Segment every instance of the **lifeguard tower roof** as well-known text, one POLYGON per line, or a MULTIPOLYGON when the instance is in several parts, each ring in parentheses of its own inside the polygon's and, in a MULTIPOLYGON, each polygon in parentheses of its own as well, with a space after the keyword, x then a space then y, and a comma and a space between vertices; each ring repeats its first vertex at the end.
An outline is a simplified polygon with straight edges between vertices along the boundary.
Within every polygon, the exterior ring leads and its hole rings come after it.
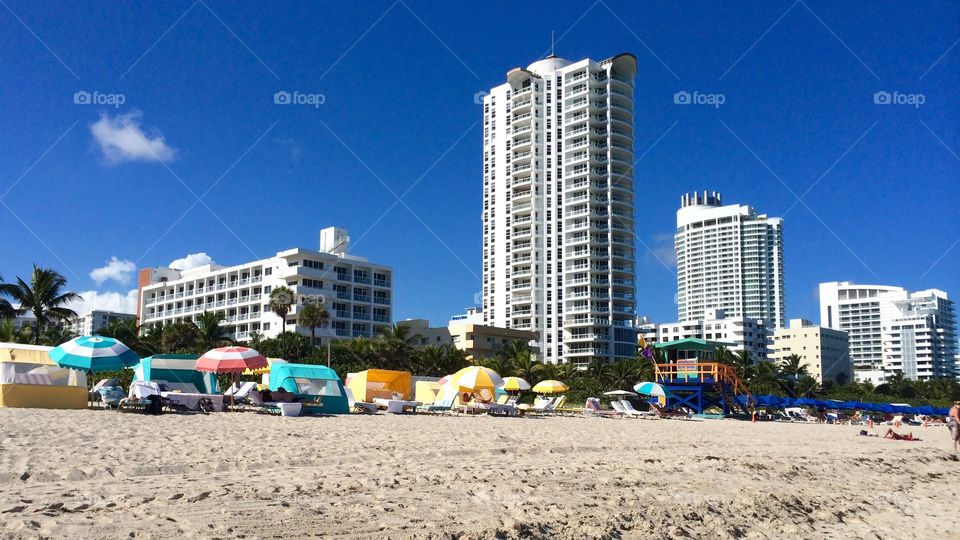
POLYGON ((697 338, 686 338, 678 340, 655 344, 656 349, 675 350, 690 350, 714 352, 719 347, 732 347, 736 344, 725 342, 713 341, 697 338))

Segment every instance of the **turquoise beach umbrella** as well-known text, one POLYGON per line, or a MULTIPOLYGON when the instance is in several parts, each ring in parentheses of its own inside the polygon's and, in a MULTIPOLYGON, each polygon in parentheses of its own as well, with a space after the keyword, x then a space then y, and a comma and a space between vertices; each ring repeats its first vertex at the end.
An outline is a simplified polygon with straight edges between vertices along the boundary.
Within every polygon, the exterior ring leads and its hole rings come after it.
POLYGON ((653 382, 641 382, 633 387, 634 391, 640 394, 658 397, 666 397, 671 394, 660 384, 653 382))
POLYGON ((49 356, 56 362, 59 367, 70 368, 88 372, 112 371, 135 365, 140 361, 138 355, 121 342, 113 338, 98 336, 81 336, 56 347, 49 352, 49 356))

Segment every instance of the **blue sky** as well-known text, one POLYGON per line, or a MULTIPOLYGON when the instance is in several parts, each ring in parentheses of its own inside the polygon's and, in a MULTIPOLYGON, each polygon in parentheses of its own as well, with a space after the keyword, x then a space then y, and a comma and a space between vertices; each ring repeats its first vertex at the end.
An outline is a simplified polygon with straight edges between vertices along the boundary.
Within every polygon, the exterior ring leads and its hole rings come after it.
POLYGON ((764 213, 785 217, 787 316, 817 319, 816 284, 834 280, 890 283, 914 289, 936 287, 960 295, 960 219, 956 210, 960 170, 960 76, 960 7, 953 3, 701 2, 373 2, 363 5, 327 2, 165 2, 146 5, 111 2, 74 3, 1 0, 0 19, 0 276, 26 275, 33 262, 59 269, 91 304, 114 306, 128 301, 134 267, 156 266, 203 252, 220 264, 235 264, 294 246, 315 248, 322 226, 349 227, 356 253, 396 268, 395 315, 443 321, 471 304, 480 286, 481 110, 473 94, 503 82, 505 72, 545 56, 554 30, 560 57, 602 59, 627 50, 639 58, 636 96, 638 311, 661 321, 675 320, 675 273, 669 259, 679 197, 688 190, 722 190, 726 202, 751 204, 764 213), (320 106, 274 104, 275 91, 324 95, 320 106), (722 106, 674 104, 678 91, 724 95, 722 106), (881 90, 908 104, 875 104, 874 95, 881 90), (77 91, 85 91, 105 104, 74 104, 77 91))

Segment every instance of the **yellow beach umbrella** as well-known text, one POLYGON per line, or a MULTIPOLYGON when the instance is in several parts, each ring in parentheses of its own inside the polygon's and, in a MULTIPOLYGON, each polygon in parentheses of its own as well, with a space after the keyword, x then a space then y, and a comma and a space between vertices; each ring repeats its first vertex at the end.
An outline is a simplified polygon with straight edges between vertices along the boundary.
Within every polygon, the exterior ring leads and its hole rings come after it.
POLYGON ((530 390, 531 386, 529 382, 522 378, 518 377, 506 377, 503 379, 504 383, 501 388, 506 391, 523 391, 530 390))
POLYGON ((534 392, 542 394, 559 393, 568 391, 569 387, 563 382, 555 380, 543 380, 533 387, 534 392))
POLYGON ((497 387, 501 386, 504 382, 500 375, 491 369, 479 366, 470 366, 457 372, 451 377, 450 382, 451 386, 458 389, 461 393, 470 393, 479 394, 485 399, 493 399, 497 387))

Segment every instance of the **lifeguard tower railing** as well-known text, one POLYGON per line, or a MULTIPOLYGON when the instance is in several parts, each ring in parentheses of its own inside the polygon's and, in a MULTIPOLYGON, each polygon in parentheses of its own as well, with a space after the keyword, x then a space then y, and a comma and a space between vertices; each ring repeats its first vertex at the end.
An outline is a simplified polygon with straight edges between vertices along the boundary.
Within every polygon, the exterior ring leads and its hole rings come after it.
MULTIPOLYGON (((712 387, 716 389, 722 394, 724 401, 721 405, 726 413, 729 409, 738 408, 743 409, 742 402, 750 407, 757 402, 746 386, 739 378, 734 368, 726 364, 713 362, 705 363, 690 361, 679 360, 675 362, 654 364, 654 373, 656 381, 671 390, 678 390, 689 387, 712 387)), ((698 403, 700 398, 698 393, 698 403)))

